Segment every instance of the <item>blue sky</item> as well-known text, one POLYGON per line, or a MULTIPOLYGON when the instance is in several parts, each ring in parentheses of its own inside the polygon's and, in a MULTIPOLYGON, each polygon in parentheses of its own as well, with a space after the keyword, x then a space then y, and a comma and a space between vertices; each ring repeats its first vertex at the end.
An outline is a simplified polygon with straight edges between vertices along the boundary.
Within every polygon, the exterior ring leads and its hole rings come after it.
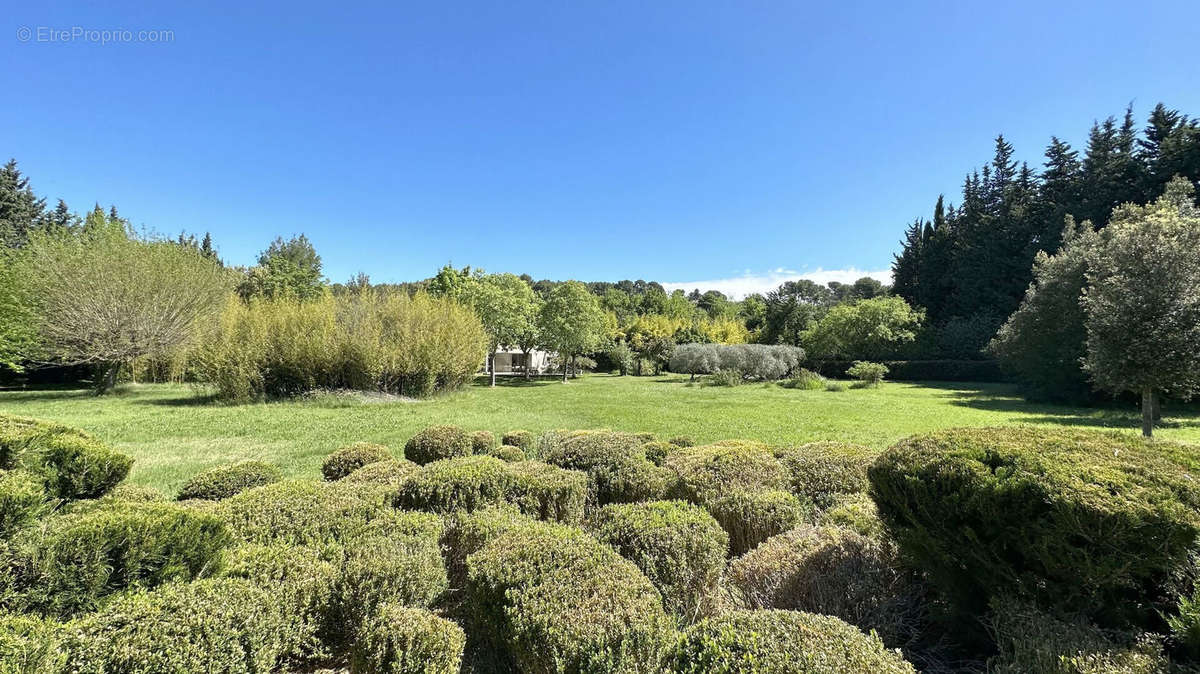
POLYGON ((955 200, 964 173, 990 157, 994 135, 1003 131, 1023 159, 1038 163, 1051 133, 1080 145, 1092 120, 1135 106, 1140 121, 1157 100, 1200 116, 1200 67, 1194 57, 1200 6, 1193 2, 949 2, 923 3, 673 2, 333 3, 296 0, 287 3, 43 2, 7 6, 0 46, 0 154, 17 158, 39 192, 80 209, 113 203, 136 224, 166 233, 211 231, 224 259, 246 265, 276 234, 306 233, 315 243, 332 281, 365 270, 375 281, 418 280, 448 262, 559 279, 615 280, 631 277, 748 291, 800 274, 835 279, 888 268, 905 223, 928 213, 939 191, 955 200), (74 30, 130 30, 134 40, 101 44, 97 35, 69 37, 74 30), (168 41, 138 41, 140 31, 172 31, 168 41))

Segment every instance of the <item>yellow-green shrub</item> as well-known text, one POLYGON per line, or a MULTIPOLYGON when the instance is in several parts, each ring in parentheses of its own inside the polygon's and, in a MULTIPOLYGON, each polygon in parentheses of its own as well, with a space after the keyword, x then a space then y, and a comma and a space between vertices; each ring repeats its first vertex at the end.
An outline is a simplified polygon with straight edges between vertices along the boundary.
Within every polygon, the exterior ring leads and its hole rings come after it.
POLYGON ((352 674, 458 674, 466 641, 464 631, 451 621, 441 618, 426 610, 394 604, 386 604, 369 616, 362 626, 352 652, 350 670, 352 674))
POLYGON ((789 477, 785 468, 769 448, 762 444, 748 441, 726 441, 707 445, 680 449, 669 454, 664 461, 664 466, 676 474, 678 481, 675 487, 680 497, 696 503, 737 490, 747 491, 787 489, 789 477))
POLYGON ((778 449, 775 453, 788 471, 792 490, 796 493, 811 500, 817 507, 822 509, 830 507, 841 495, 864 492, 868 489, 867 469, 878 453, 864 446, 838 442, 818 442, 787 449, 778 449))
POLYGON ((507 463, 491 456, 469 456, 431 462, 411 475, 400 487, 395 499, 397 507, 446 513, 462 510, 468 511, 508 503, 535 517, 565 522, 579 522, 583 516, 587 488, 585 474, 530 461, 507 463))
POLYGON ((356 442, 339 449, 328 455, 322 464, 322 473, 326 480, 332 481, 342 479, 361 467, 377 462, 388 460, 392 457, 387 447, 378 444, 365 442, 356 442))
POLYGON ((348 483, 365 483, 390 486, 396 486, 419 468, 417 464, 406 459, 391 459, 363 465, 342 479, 348 483))
POLYGON ((768 538, 789 530, 808 520, 813 512, 812 505, 789 492, 778 490, 735 490, 711 499, 704 504, 709 512, 729 535, 731 554, 738 555, 753 549, 768 538))
POLYGON ((346 541, 362 533, 370 521, 384 516, 390 509, 383 500, 384 496, 360 485, 296 480, 286 480, 245 491, 223 502, 221 510, 235 537, 244 542, 268 545, 278 543, 309 545, 346 541))
POLYGON ((8 539, 17 531, 29 525, 43 512, 46 506, 46 493, 40 480, 25 471, 0 471, 0 539, 8 539))
POLYGON ((404 457, 420 465, 443 459, 466 456, 473 454, 471 435, 459 427, 451 425, 439 425, 425 428, 409 439, 405 446, 404 457))
POLYGON ((127 476, 133 462, 132 458, 115 450, 84 432, 58 424, 0 414, 0 469, 21 469, 38 476, 51 496, 67 500, 99 498, 113 488, 127 476))
POLYGON ((195 475, 184 484, 178 495, 178 500, 202 499, 209 500, 222 500, 236 495, 248 489, 279 481, 282 477, 281 471, 275 466, 259 461, 244 461, 233 464, 218 466, 195 475))

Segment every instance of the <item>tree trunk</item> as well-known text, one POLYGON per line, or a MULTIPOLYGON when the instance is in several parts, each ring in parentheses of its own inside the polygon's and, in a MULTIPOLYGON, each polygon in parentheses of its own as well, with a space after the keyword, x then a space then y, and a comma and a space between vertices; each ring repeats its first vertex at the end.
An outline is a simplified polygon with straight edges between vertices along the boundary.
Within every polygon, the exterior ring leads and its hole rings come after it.
POLYGON ((121 363, 112 363, 104 366, 96 383, 96 395, 102 395, 112 390, 115 386, 118 374, 121 367, 121 363))
POLYGON ((568 367, 569 359, 564 355, 562 355, 563 362, 562 367, 562 383, 567 383, 568 373, 568 367))
POLYGON ((490 379, 490 386, 495 388, 496 382, 495 359, 496 350, 493 350, 490 355, 489 359, 490 379))
POLYGON ((1153 418, 1156 423, 1161 422, 1162 418, 1162 395, 1154 395, 1153 418))
POLYGON ((527 381, 531 379, 531 373, 530 369, 531 359, 531 353, 532 349, 524 350, 524 377, 527 381))
POLYGON ((1154 412, 1156 405, 1156 395, 1154 389, 1150 388, 1145 388, 1142 393, 1142 433, 1144 437, 1148 438, 1152 437, 1154 421, 1154 412))

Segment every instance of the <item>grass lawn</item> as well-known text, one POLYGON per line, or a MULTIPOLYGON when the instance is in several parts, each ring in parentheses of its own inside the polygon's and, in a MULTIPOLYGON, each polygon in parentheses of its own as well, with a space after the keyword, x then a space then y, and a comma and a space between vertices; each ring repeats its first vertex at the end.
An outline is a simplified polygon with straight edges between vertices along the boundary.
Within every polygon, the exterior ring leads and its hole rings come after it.
MULTIPOLYGON (((596 428, 654 432, 662 437, 689 435, 702 442, 730 438, 749 438, 780 444, 835 439, 857 442, 881 449, 906 435, 938 428, 1022 423, 1117 428, 1137 433, 1137 410, 1087 409, 1026 403, 1007 385, 886 383, 877 389, 853 389, 842 392, 787 390, 771 384, 721 388, 690 384, 685 376, 635 378, 595 375, 565 384, 551 380, 503 383, 493 390, 481 383, 456 393, 420 402, 367 402, 330 396, 314 400, 233 406, 205 401, 192 387, 176 385, 133 385, 112 396, 97 398, 87 391, 0 391, 0 412, 49 419, 86 429, 136 458, 131 481, 174 492, 188 476, 216 464, 252 458, 275 463, 292 476, 318 477, 321 458, 341 445, 358 439, 383 443, 398 451, 415 431, 432 424, 457 424, 469 430, 490 430, 499 434, 511 429, 596 428)), ((1200 412, 1191 407, 1169 417, 1160 437, 1200 443, 1200 412)))

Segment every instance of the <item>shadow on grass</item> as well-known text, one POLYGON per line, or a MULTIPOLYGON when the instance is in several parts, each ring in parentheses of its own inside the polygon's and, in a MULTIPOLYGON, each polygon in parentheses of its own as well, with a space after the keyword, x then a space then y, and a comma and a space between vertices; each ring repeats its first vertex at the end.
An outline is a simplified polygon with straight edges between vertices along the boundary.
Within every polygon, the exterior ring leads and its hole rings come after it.
MULTIPOLYGON (((523 377, 505 376, 496 378, 496 388, 504 387, 513 388, 532 388, 546 386, 561 383, 561 377, 557 376, 551 377, 537 377, 529 379, 523 377)), ((490 377, 484 376, 476 379, 472 385, 475 388, 490 388, 490 377)))
MULTIPOLYGON (((953 399, 950 404, 989 412, 1018 413, 1023 415, 1020 421, 1026 423, 1109 428, 1139 428, 1141 423, 1140 410, 1119 402, 1109 402, 1087 407, 1028 401, 1014 393, 1000 393, 996 391, 978 391, 961 389, 948 392, 953 399)), ((1195 404, 1174 403, 1164 406, 1162 418, 1156 422, 1156 427, 1177 429, 1200 427, 1200 411, 1195 404)))
POLYGON ((193 407, 214 405, 221 405, 232 406, 232 404, 222 402, 216 393, 195 393, 167 398, 158 398, 134 401, 138 404, 172 407, 193 407))
POLYGON ((58 387, 46 387, 35 389, 24 389, 12 388, 0 389, 0 403, 46 402, 50 401, 84 399, 97 398, 95 392, 90 389, 86 389, 58 387))

